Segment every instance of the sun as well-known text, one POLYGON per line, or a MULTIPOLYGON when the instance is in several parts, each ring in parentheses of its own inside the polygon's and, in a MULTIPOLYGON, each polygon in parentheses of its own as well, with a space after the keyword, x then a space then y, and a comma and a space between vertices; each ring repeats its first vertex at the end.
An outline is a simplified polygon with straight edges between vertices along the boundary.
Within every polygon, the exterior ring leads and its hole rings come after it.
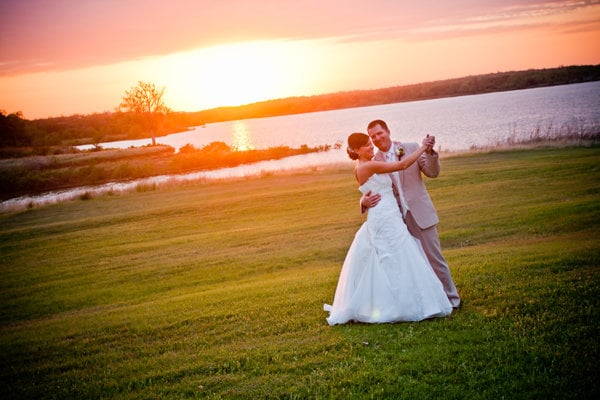
POLYGON ((312 61, 315 57, 319 57, 318 50, 302 42, 270 41, 253 41, 210 47, 179 54, 163 61, 161 69, 168 95, 173 103, 172 108, 184 110, 196 110, 222 106, 233 106, 271 99, 285 97, 311 86, 320 74, 312 61))
POLYGON ((218 101, 223 104, 229 104, 233 105, 246 103, 258 98, 265 98, 275 93, 284 80, 284 66, 281 58, 277 57, 272 48, 256 43, 241 44, 211 49, 209 58, 205 70, 206 78, 204 82, 210 93, 217 96, 218 101))

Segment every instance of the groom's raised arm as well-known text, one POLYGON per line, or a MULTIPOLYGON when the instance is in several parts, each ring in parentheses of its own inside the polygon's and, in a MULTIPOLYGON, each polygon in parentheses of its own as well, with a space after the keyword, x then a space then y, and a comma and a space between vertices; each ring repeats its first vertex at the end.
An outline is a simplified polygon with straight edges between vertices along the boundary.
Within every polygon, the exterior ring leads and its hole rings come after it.
POLYGON ((431 140, 431 147, 421 155, 417 161, 420 169, 424 175, 430 178, 435 178, 439 175, 441 167, 439 155, 434 149, 435 141, 435 136, 431 136, 427 135, 427 138, 431 140))
POLYGON ((437 178, 440 172, 441 166, 438 153, 432 150, 432 154, 424 153, 421 156, 418 161, 419 167, 422 172, 426 176, 430 178, 437 178))

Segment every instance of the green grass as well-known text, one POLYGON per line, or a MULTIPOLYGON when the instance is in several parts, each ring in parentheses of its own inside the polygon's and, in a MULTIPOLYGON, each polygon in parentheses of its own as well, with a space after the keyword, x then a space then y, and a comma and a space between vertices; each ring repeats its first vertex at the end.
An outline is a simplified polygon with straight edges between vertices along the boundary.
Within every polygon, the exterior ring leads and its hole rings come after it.
POLYGON ((506 151, 445 158, 441 177, 426 181, 442 220, 439 226, 443 247, 465 305, 448 318, 415 323, 327 326, 321 304, 331 302, 344 254, 364 217, 359 214, 357 189, 350 168, 336 168, 104 197, 55 205, 0 217, 0 343, 1 361, 0 396, 4 399, 142 399, 225 398, 248 399, 595 399, 600 393, 596 377, 599 359, 600 253, 598 244, 600 235, 600 147, 506 151))

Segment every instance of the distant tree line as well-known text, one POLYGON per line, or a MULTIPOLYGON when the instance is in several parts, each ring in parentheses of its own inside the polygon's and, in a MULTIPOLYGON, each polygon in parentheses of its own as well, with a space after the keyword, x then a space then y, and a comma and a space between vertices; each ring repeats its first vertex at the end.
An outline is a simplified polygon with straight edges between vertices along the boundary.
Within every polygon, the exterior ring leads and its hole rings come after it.
POLYGON ((460 96, 559 85, 595 81, 600 80, 600 65, 590 65, 586 66, 571 66, 548 69, 535 69, 523 71, 503 72, 444 80, 381 89, 348 91, 305 97, 293 97, 266 101, 235 107, 223 107, 192 113, 190 118, 196 124, 241 119, 322 111, 414 101, 438 98, 460 96))
MULTIPOLYGON (((0 155, 6 157, 7 153, 18 152, 12 148, 27 147, 33 147, 36 154, 47 154, 51 151, 61 152, 60 147, 68 147, 86 144, 98 144, 102 142, 148 138, 152 135, 144 122, 135 113, 109 112, 31 120, 24 120, 21 112, 8 114, 0 110, 0 146, 3 150, 0 155)), ((166 134, 185 130, 190 126, 187 121, 183 122, 173 119, 165 118, 156 129, 156 135, 161 136, 166 134)))
POLYGON ((47 154, 53 152, 61 152, 60 146, 72 146, 84 144, 97 144, 103 142, 147 138, 186 130, 190 127, 210 123, 241 119, 303 113, 448 97, 576 83, 600 80, 600 65, 590 65, 507 72, 503 72, 372 90, 359 90, 320 95, 295 97, 265 101, 234 107, 222 107, 196 112, 171 112, 165 115, 151 132, 146 123, 134 112, 110 112, 31 120, 26 120, 20 111, 9 114, 0 110, 0 157, 19 155, 15 148, 32 147, 37 154, 47 154))

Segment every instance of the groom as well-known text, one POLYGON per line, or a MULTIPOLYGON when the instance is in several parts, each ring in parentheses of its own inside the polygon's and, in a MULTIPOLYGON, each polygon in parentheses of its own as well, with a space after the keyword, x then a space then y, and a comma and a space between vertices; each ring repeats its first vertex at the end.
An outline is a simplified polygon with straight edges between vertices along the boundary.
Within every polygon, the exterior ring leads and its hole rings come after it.
MULTIPOLYGON (((439 175, 440 167, 439 155, 432 149, 435 143, 435 137, 428 137, 430 147, 417 161, 405 170, 391 173, 395 194, 409 232, 420 241, 431 266, 441 282, 452 306, 458 308, 461 301, 451 275, 448 265, 441 252, 441 246, 436 224, 439 222, 438 216, 422 179, 421 172, 432 179, 439 175), (402 190, 398 191, 399 186, 402 190)), ((410 143, 392 142, 387 124, 381 120, 374 120, 368 124, 368 134, 378 150, 373 159, 380 161, 393 161, 398 160, 405 154, 410 154, 419 148, 418 143, 410 143)), ((363 213, 368 208, 375 206, 380 201, 380 194, 368 192, 361 199, 361 206, 363 213)))

